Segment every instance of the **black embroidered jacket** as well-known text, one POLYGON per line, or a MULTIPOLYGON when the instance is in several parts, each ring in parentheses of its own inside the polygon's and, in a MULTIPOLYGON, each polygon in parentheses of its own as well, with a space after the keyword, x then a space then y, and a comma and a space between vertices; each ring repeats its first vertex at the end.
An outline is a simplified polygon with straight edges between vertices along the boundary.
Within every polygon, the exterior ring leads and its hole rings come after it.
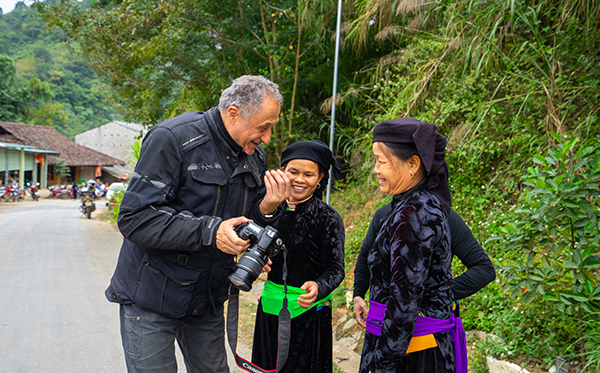
POLYGON ((392 213, 384 223, 376 238, 374 245, 368 255, 371 289, 370 299, 387 305, 381 336, 378 340, 371 366, 375 370, 382 369, 393 372, 405 354, 414 330, 416 319, 419 313, 432 318, 445 319, 450 317, 453 298, 451 287, 451 265, 450 232, 446 215, 439 200, 431 193, 425 190, 412 190, 394 197, 392 213))
MULTIPOLYGON (((280 218, 274 225, 288 250, 287 260, 288 272, 287 284, 296 287, 300 287, 307 281, 315 281, 319 287, 317 300, 322 299, 334 290, 342 281, 345 275, 344 266, 344 254, 345 232, 342 218, 334 209, 321 200, 313 196, 307 201, 297 205, 295 211, 283 211, 280 218)), ((278 284, 282 284, 283 252, 272 258, 273 263, 267 279, 278 284)))

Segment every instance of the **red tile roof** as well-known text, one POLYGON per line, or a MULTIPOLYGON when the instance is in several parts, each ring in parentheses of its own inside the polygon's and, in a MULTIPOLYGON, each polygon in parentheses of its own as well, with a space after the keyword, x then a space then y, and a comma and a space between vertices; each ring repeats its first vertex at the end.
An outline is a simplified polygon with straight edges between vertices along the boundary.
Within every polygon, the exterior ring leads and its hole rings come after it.
POLYGON ((60 153, 59 157, 52 156, 48 158, 50 165, 60 158, 65 159, 67 166, 102 166, 125 165, 125 162, 84 146, 77 144, 58 132, 54 127, 37 125, 0 122, 0 141, 4 142, 20 144, 31 146, 41 149, 56 151, 60 153))

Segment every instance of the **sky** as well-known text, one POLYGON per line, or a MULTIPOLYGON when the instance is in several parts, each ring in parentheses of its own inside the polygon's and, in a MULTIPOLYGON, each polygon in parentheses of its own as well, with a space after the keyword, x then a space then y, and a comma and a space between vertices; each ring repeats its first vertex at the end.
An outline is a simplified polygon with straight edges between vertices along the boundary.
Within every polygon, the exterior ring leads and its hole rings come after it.
MULTIPOLYGON (((0 8, 2 8, 4 14, 5 14, 13 10, 16 3, 22 0, 0 0, 0 8)), ((29 0, 25 0, 26 4, 30 5, 33 1, 29 0)))

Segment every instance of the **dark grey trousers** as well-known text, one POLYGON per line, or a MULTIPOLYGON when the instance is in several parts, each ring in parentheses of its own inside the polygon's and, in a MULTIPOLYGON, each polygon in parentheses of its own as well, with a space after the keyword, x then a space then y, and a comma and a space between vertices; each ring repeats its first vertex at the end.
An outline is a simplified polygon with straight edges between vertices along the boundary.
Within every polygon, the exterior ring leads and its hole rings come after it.
POLYGON ((225 347, 223 306, 217 307, 217 316, 210 315, 196 316, 185 316, 181 318, 173 318, 160 315, 133 304, 134 305, 121 305, 120 310, 121 333, 127 368, 130 373, 153 372, 160 373, 177 372, 177 365, 174 342, 177 340, 183 355, 187 370, 189 373, 229 372, 225 347))

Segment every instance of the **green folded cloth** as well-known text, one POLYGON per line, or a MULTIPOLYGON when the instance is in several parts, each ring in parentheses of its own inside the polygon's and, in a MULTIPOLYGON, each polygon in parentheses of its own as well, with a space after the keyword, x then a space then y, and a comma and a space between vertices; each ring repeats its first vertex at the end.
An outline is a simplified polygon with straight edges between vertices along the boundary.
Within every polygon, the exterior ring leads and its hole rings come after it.
MULTIPOLYGON (((275 283, 271 281, 266 281, 264 288, 261 293, 261 303, 263 312, 274 315, 278 315, 283 306, 284 290, 284 286, 275 283)), ((298 303, 299 296, 306 292, 298 287, 288 286, 287 287, 288 308, 291 314, 291 318, 295 318, 310 309, 321 306, 332 299, 332 295, 331 293, 324 298, 313 303, 311 307, 307 309, 302 308, 298 303)))

